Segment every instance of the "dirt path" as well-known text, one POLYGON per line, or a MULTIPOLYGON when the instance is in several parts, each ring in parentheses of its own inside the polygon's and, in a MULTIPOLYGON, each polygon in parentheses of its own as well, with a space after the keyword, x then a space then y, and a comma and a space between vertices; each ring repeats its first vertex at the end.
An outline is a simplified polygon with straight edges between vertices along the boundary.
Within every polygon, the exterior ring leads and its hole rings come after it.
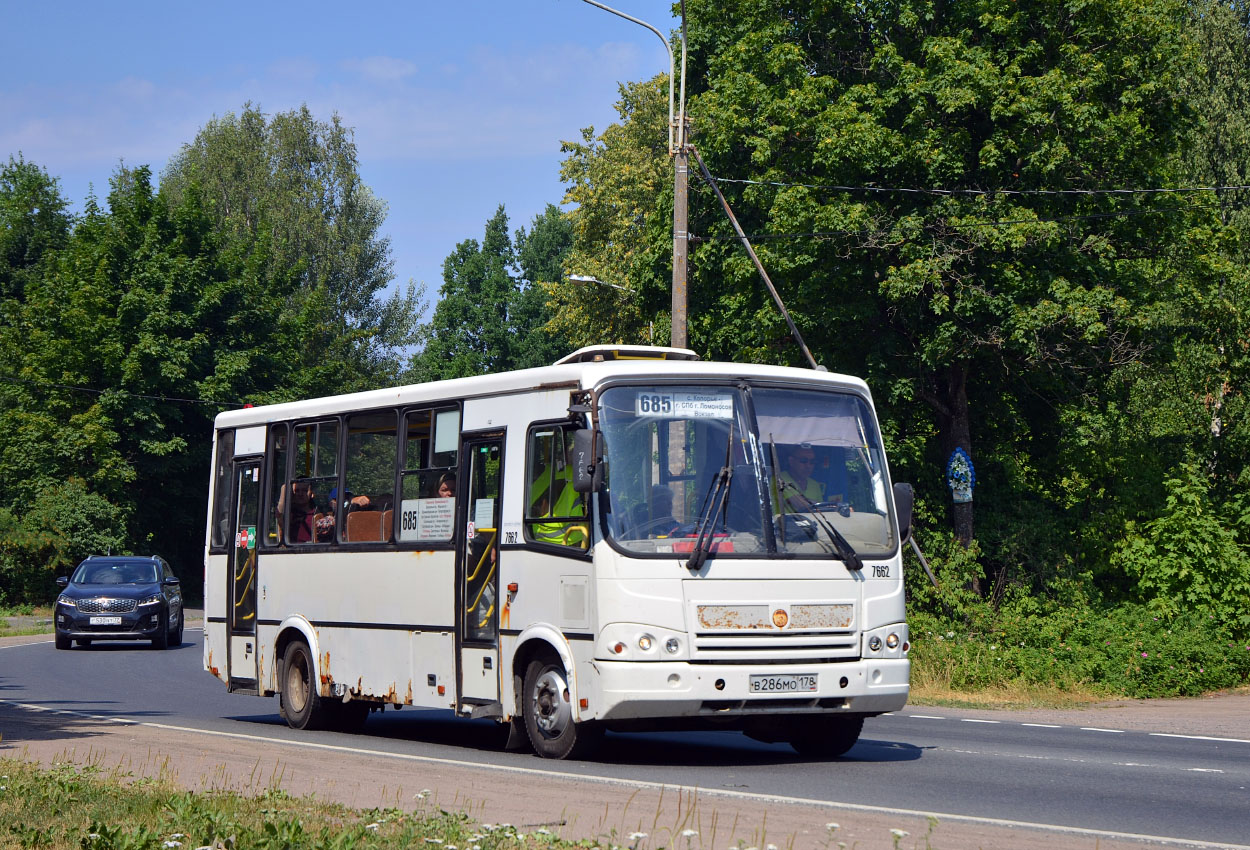
MULTIPOLYGON (((137 777, 164 774, 188 789, 230 788, 251 793, 276 785, 295 795, 312 794, 358 807, 395 806, 408 810, 432 805, 465 812, 483 823, 510 823, 525 831, 545 827, 567 838, 597 838, 623 845, 631 832, 648 832, 647 846, 719 850, 733 847, 826 848, 843 843, 858 850, 889 850, 893 848, 995 848, 1101 850, 1143 847, 1138 841, 1070 831, 1058 832, 997 823, 950 820, 932 826, 923 815, 867 811, 851 806, 815 805, 704 790, 680 791, 647 783, 605 782, 529 768, 496 768, 418 757, 376 756, 336 746, 310 747, 281 742, 181 730, 158 724, 136 724, 23 708, 0 701, 0 754, 39 762, 72 761, 119 769, 137 777), (910 833, 896 844, 892 829, 910 833), (696 830, 698 836, 682 837, 683 830, 696 830), (427 788, 431 793, 426 799, 415 796, 427 788)), ((924 713, 1168 732, 1244 738, 1250 730, 1250 693, 1189 700, 1115 701, 1075 712, 1000 712, 922 708, 924 713)), ((0 638, 0 646, 50 641, 46 636, 0 638)), ((361 747, 382 748, 366 741, 361 747)))

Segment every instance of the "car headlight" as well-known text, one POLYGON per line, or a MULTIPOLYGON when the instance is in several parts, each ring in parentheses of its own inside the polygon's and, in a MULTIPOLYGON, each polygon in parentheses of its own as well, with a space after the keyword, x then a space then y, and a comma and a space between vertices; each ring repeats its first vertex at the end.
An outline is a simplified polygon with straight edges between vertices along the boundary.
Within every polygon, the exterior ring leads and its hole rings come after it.
POLYGON ((57 604, 64 605, 72 608, 76 608, 76 600, 64 594, 57 597, 57 604))
POLYGON ((142 606, 159 604, 162 600, 162 594, 155 594, 139 601, 138 605, 142 606))

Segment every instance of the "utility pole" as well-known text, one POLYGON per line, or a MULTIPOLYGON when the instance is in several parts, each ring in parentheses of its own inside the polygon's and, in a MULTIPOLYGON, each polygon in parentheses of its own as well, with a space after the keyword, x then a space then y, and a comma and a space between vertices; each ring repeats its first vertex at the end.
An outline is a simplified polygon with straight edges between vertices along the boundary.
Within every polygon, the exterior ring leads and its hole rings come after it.
POLYGON ((688 154, 685 143, 685 126, 677 128, 680 141, 675 152, 673 257, 672 280, 672 303, 671 307, 672 329, 671 346, 678 348, 686 348, 688 344, 687 331, 687 284, 688 232, 688 154))
POLYGON ((686 66, 686 40, 684 0, 680 0, 682 49, 680 98, 676 118, 677 123, 675 144, 670 144, 670 152, 674 158, 674 218, 671 322, 671 346, 678 348, 688 348, 687 319, 687 269, 689 236, 688 227, 688 167, 689 163, 688 128, 685 110, 686 66))
POLYGON ((588 4, 644 27, 656 35, 664 45, 670 59, 669 88, 669 153, 674 159, 674 210, 672 288, 671 315, 672 319, 671 346, 681 348, 687 347, 687 267, 689 235, 688 230, 688 166, 689 154, 687 125, 685 110, 686 42, 684 0, 680 2, 682 25, 682 57, 680 109, 675 111, 674 94, 675 66, 672 49, 666 37, 651 24, 606 5, 598 0, 583 0, 588 4))

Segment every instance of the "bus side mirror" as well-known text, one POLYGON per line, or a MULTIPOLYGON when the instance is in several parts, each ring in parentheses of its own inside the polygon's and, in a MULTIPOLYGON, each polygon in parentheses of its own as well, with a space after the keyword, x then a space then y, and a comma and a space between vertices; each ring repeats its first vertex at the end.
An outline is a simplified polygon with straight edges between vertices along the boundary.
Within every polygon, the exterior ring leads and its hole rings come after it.
POLYGON ((602 466, 601 459, 596 451, 600 436, 596 429, 579 429, 573 433, 573 450, 572 454, 573 476, 572 481, 575 492, 582 493, 590 493, 598 490, 602 483, 602 466))
POLYGON ((900 533, 900 542, 906 542, 910 536, 913 515, 914 495, 914 490, 912 485, 908 483, 894 483, 893 488, 893 494, 900 533))

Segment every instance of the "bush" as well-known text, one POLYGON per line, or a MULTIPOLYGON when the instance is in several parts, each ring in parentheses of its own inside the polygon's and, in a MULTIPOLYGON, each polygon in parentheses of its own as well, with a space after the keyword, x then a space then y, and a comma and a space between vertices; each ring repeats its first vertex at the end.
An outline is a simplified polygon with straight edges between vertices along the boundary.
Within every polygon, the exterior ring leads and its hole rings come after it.
POLYGON ((1142 604, 1126 603, 1111 607, 1082 606, 1074 608, 1055 606, 1051 611, 1036 611, 1035 600, 1012 600, 995 613, 988 605, 976 620, 958 622, 921 610, 910 614, 914 664, 920 669, 942 669, 949 678, 951 689, 971 691, 1013 684, 1052 686, 1065 691, 1081 688, 1110 696, 1149 697, 1190 696, 1250 682, 1250 644, 1238 640, 1211 614, 1191 611, 1168 618, 1142 604))
POLYGON ((19 517, 9 510, 0 509, 0 604, 37 604, 51 602, 57 591, 54 577, 67 573, 87 555, 121 550, 124 540, 125 517, 122 510, 88 488, 79 478, 70 480, 41 490, 28 511, 19 517))
POLYGON ((1127 536, 1111 561, 1136 581, 1139 596, 1157 612, 1171 619, 1186 610, 1209 614, 1226 626, 1238 639, 1250 637, 1250 552, 1239 542, 1236 527, 1246 513, 1244 493, 1227 506, 1233 516, 1224 516, 1210 498, 1208 479, 1193 465, 1183 465, 1167 482, 1166 506, 1161 516, 1138 528, 1130 522, 1127 536))

